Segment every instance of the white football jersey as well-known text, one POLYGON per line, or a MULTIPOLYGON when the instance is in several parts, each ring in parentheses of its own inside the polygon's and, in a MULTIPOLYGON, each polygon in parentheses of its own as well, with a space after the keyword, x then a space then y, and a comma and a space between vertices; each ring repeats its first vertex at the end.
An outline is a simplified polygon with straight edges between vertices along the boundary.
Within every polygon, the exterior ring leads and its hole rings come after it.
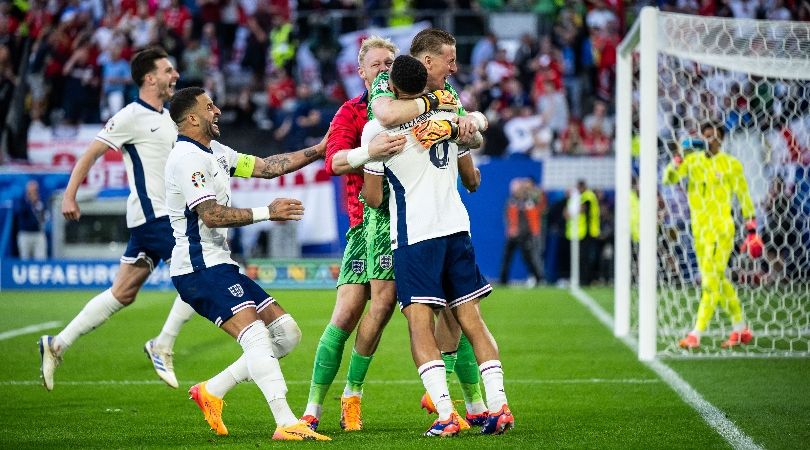
POLYGON ((177 138, 177 129, 166 107, 160 112, 139 98, 125 107, 108 120, 105 126, 97 135, 95 139, 106 144, 112 148, 122 152, 127 174, 130 191, 127 203, 127 227, 132 228, 166 215, 164 171, 167 158, 177 138))
MULTIPOLYGON (((458 158, 469 154, 469 149, 460 150, 456 143, 448 141, 440 142, 426 151, 411 132, 415 124, 428 119, 453 119, 456 114, 443 111, 428 111, 410 122, 391 128, 388 132, 392 134, 404 134, 407 140, 403 151, 385 160, 366 163, 364 170, 371 174, 385 176, 390 188, 389 204, 391 244, 393 249, 434 238, 470 230, 469 216, 460 198, 457 185, 458 171, 458 158)), ((379 133, 386 130, 375 118, 365 125, 361 140, 362 145, 366 145, 379 133)))
POLYGON ((228 228, 208 228, 193 209, 202 202, 213 199, 220 205, 231 206, 231 191, 230 180, 231 174, 237 163, 238 153, 232 149, 213 140, 210 149, 193 140, 181 135, 170 154, 165 169, 166 202, 175 240, 170 267, 170 275, 174 276, 186 274, 224 263, 238 265, 231 257, 231 253, 227 240, 228 228))

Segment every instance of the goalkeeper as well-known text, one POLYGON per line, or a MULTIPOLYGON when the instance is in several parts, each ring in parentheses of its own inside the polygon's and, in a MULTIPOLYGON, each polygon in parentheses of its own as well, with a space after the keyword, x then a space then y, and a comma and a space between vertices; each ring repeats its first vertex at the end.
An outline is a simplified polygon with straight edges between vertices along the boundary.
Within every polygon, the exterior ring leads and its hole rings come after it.
POLYGON ((756 233, 756 221, 754 217, 754 208, 743 173, 743 167, 738 159, 721 151, 721 143, 725 133, 724 129, 707 123, 700 127, 704 142, 689 140, 684 143, 684 148, 704 148, 704 151, 695 151, 684 157, 676 155, 664 171, 663 184, 675 184, 684 177, 688 178, 688 199, 692 220, 691 224, 695 250, 702 279, 701 286, 701 299, 694 329, 678 343, 682 348, 695 349, 700 346, 700 338, 719 303, 730 316, 734 328, 727 340, 721 346, 727 348, 749 343, 754 336, 744 322, 741 304, 734 288, 725 273, 733 247, 735 228, 732 212, 732 195, 736 195, 741 207, 747 233, 746 239, 741 250, 746 251, 753 257, 761 256, 762 242, 756 233))

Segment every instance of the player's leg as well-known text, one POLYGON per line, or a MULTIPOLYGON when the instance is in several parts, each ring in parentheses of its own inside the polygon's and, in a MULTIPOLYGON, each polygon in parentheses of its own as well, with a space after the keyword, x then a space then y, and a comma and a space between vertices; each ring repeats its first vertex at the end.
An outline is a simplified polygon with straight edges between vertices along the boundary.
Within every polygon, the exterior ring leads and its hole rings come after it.
POLYGON ((483 276, 475 261, 475 256, 469 234, 459 233, 448 238, 448 249, 445 263, 446 271, 442 281, 448 296, 448 305, 464 333, 472 345, 486 393, 489 415, 481 430, 483 434, 500 434, 513 426, 514 420, 508 406, 503 383, 503 372, 496 342, 490 333, 481 316, 479 306, 480 299, 488 295, 492 289, 483 276))
POLYGON ((341 428, 347 431, 354 431, 362 429, 361 401, 363 384, 374 353, 381 337, 383 329, 390 319, 396 300, 393 266, 393 257, 390 241, 390 217, 383 212, 366 207, 364 213, 364 227, 366 243, 366 268, 370 286, 371 302, 369 309, 360 321, 347 372, 347 381, 341 400, 341 415, 340 422, 341 428))
MULTIPOLYGON (((291 352, 300 342, 302 334, 300 329, 291 315, 287 313, 273 298, 268 296, 265 300, 261 301, 256 307, 259 317, 266 325, 271 337, 271 344, 274 356, 279 360, 291 352)), ((251 381, 244 354, 221 372, 205 382, 205 387, 208 392, 218 398, 223 399, 227 393, 239 383, 251 381)))
POLYGON ((316 352, 307 405, 302 419, 308 422, 313 429, 317 428, 320 418, 325 397, 339 369, 346 340, 357 325, 363 312, 368 295, 366 262, 366 242, 364 226, 360 225, 352 228, 347 232, 347 242, 339 275, 336 301, 332 316, 319 341, 316 352))
MULTIPOLYGON (((159 335, 145 343, 144 350, 159 377, 171 387, 177 388, 178 384, 173 365, 173 346, 181 328, 194 314, 194 309, 177 295, 159 335)), ((157 262, 163 260, 168 266, 171 260, 173 248, 175 243, 173 232, 168 216, 164 216, 138 228, 138 233, 137 237, 141 244, 143 252, 153 261, 157 262)))
POLYGON ((509 281, 509 273, 514 253, 517 248, 518 244, 516 238, 508 237, 504 246, 504 250, 502 260, 499 280, 502 285, 507 285, 509 281))
POLYGON ((445 367, 435 339, 434 308, 441 308, 445 307, 444 290, 441 282, 446 244, 444 239, 440 238, 421 242, 394 250, 398 302, 408 322, 412 355, 420 377, 427 392, 434 401, 439 417, 427 431, 425 436, 451 436, 457 434, 460 430, 458 414, 454 412, 446 378, 445 367))
POLYGON ((715 245, 714 234, 709 227, 704 225, 708 218, 697 216, 693 218, 692 231, 695 252, 701 279, 701 294, 699 306, 696 315, 695 324, 692 330, 684 338, 679 341, 679 346, 686 349, 694 349, 699 347, 701 335, 705 330, 716 306, 718 281, 714 275, 714 261, 712 257, 715 245))
MULTIPOLYGON (((289 440, 314 439, 322 440, 327 438, 314 432, 304 423, 297 420, 286 400, 287 387, 279 363, 272 350, 271 333, 259 316, 255 299, 266 298, 258 304, 267 304, 267 295, 254 281, 239 273, 237 267, 229 264, 222 264, 187 275, 172 277, 181 296, 193 306, 197 312, 218 325, 241 345, 249 376, 261 390, 269 406, 277 425, 273 438, 289 440)), ((205 414, 206 419, 213 428, 221 422, 222 400, 207 392, 205 382, 194 387, 199 387, 196 399, 192 388, 192 396, 205 414)), ((227 434, 227 429, 216 429, 218 434, 227 434)))
POLYGON ((734 243, 734 229, 733 222, 729 221, 718 234, 717 247, 714 257, 720 285, 719 303, 729 316, 732 323, 732 331, 726 341, 720 345, 724 348, 731 347, 749 343, 753 337, 751 332, 746 325, 742 308, 741 303, 734 287, 726 275, 726 271, 733 247, 734 243))
POLYGON ((121 262, 112 287, 93 297, 64 329, 55 336, 45 335, 41 337, 38 343, 41 357, 41 374, 45 388, 49 391, 53 389, 54 382, 53 378, 56 367, 60 364, 65 351, 81 336, 104 324, 112 315, 134 301, 138 291, 148 277, 151 271, 151 264, 143 260, 138 260, 131 263, 121 262))

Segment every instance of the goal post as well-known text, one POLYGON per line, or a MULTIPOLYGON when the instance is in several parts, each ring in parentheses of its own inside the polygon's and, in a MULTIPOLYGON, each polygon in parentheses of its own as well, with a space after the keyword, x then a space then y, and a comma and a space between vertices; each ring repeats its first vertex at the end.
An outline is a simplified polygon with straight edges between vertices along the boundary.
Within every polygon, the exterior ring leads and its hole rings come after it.
POLYGON ((679 357, 720 356, 810 356, 810 135, 810 23, 718 18, 660 12, 654 7, 645 7, 617 51, 616 81, 614 334, 620 337, 638 333, 638 358, 647 361, 659 356, 679 357), (701 297, 701 277, 692 235, 687 183, 662 186, 662 173, 675 155, 697 150, 701 123, 721 124, 726 132, 721 149, 739 160, 755 206, 759 233, 764 237, 765 251, 758 259, 736 250, 744 237, 739 204, 734 200, 735 239, 726 273, 733 291, 722 285, 727 298, 738 295, 746 323, 755 336, 750 344, 739 348, 720 349, 733 327, 724 309, 726 298, 718 302, 698 349, 682 350, 677 342, 693 328, 701 297), (630 204, 634 141, 638 148, 638 246, 631 245, 630 204))

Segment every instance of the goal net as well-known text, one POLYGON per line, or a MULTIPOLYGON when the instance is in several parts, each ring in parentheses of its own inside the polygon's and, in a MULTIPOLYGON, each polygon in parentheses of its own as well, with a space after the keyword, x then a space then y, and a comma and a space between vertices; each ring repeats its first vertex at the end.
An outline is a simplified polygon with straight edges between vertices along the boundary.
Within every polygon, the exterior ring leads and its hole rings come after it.
POLYGON ((639 332, 639 358, 719 356, 807 356, 810 337, 810 23, 744 20, 664 13, 645 7, 640 20, 623 42, 617 70, 616 335, 639 332), (708 258, 723 259, 722 241, 700 256, 695 250, 694 224, 698 224, 703 233, 715 233, 719 212, 693 214, 690 201, 712 206, 709 210, 722 209, 720 194, 705 187, 724 183, 730 175, 709 164, 704 165, 705 184, 689 184, 688 176, 675 184, 663 183, 663 173, 676 156, 706 151, 700 128, 705 122, 721 126, 725 133, 721 150, 739 160, 754 207, 758 233, 765 244, 760 258, 739 250, 746 236, 741 200, 732 195, 732 215, 736 228, 724 275, 733 291, 720 280, 717 295, 702 301, 716 305, 697 349, 682 349, 678 342, 695 328, 703 291, 712 292, 702 271, 708 258), (755 337, 746 345, 722 348, 733 331, 729 308, 733 309, 734 291, 739 299, 744 321, 755 337), (630 245, 631 192, 639 192, 639 243, 630 245), (638 175, 638 188, 631 187, 629 178, 638 175))

